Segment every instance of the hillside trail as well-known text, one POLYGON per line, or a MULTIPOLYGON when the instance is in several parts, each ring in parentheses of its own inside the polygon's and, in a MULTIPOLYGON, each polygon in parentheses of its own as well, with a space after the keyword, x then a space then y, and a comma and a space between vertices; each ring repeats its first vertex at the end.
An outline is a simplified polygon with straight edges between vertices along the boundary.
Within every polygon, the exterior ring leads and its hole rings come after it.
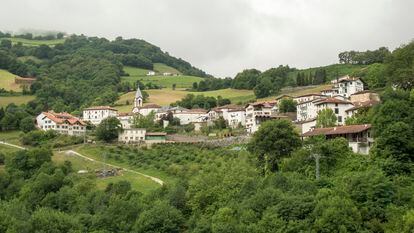
MULTIPOLYGON (((116 168, 119 168, 125 171, 129 172, 148 178, 162 186, 164 183, 161 179, 133 170, 123 167, 104 162, 96 160, 85 155, 84 155, 72 150, 68 150, 64 151, 56 151, 59 153, 64 153, 68 155, 74 155, 83 158, 92 162, 98 163, 116 168)), ((23 150, 27 150, 27 148, 13 144, 2 141, 0 141, 0 144, 12 147, 23 150)))

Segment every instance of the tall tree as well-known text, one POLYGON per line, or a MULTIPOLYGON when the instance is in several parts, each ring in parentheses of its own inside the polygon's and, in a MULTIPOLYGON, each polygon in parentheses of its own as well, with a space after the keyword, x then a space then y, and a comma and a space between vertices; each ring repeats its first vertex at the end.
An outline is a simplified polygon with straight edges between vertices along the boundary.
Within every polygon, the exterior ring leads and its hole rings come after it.
POLYGON ((335 126, 337 121, 337 118, 335 114, 332 109, 328 108, 327 108, 318 112, 317 120, 316 123, 316 127, 320 128, 331 127, 335 126))
POLYGON ((257 156, 259 165, 262 167, 264 172, 273 172, 278 170, 278 164, 282 158, 290 156, 291 153, 301 145, 301 143, 299 135, 290 121, 284 120, 275 120, 271 121, 267 121, 262 124, 257 132, 253 136, 251 140, 248 145, 248 150, 253 153, 257 156))

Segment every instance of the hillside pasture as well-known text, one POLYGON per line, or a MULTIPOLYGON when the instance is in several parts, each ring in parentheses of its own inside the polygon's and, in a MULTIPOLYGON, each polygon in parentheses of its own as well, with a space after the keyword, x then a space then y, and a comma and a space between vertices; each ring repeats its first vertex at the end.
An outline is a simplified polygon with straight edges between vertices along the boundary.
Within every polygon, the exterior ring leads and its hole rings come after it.
POLYGON ((35 96, 31 95, 21 95, 17 96, 0 96, 0 107, 5 107, 11 103, 13 103, 19 106, 19 105, 29 103, 27 102, 31 101, 35 99, 35 96))
POLYGON ((181 74, 181 72, 174 68, 165 64, 161 63, 154 63, 154 71, 155 71, 162 74, 163 73, 180 74, 181 74))
POLYGON ((9 40, 13 43, 12 44, 22 43, 22 45, 27 46, 37 46, 44 45, 53 46, 55 45, 64 43, 65 39, 61 39, 45 40, 32 40, 20 38, 0 38, 0 40, 9 40))
POLYGON ((150 70, 133 67, 127 66, 124 67, 124 71, 130 75, 128 76, 123 76, 121 81, 132 83, 130 84, 135 84, 136 81, 140 81, 144 84, 151 83, 155 84, 164 88, 172 88, 172 84, 176 84, 176 88, 191 88, 194 82, 199 82, 204 79, 198 77, 192 76, 182 75, 178 72, 174 72, 175 69, 160 63, 154 63, 154 70, 159 74, 152 76, 147 76, 147 74, 150 70), (176 74, 180 74, 181 75, 175 76, 164 76, 160 75, 164 72, 168 72, 176 74), (156 70, 156 67, 161 67, 161 71, 156 70))
POLYGON ((16 84, 15 81, 15 77, 20 77, 5 70, 1 69, 0 70, 0 88, 3 88, 8 91, 12 91, 10 90, 17 92, 21 91, 22 89, 20 86, 20 84, 16 84))

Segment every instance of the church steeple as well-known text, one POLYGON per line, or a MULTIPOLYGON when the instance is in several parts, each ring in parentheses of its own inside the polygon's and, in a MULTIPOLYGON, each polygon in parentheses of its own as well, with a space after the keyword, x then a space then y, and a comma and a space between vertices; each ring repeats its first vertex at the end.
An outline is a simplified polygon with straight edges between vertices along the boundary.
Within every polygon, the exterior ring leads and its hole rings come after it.
POLYGON ((134 102, 134 107, 139 108, 137 107, 142 107, 143 105, 143 97, 140 89, 138 85, 136 92, 134 102))

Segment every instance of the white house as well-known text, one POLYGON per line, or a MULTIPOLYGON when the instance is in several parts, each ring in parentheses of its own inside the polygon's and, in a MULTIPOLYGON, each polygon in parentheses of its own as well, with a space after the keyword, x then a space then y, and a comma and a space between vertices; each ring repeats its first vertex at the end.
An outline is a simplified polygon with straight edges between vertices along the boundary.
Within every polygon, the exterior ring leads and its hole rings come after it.
POLYGON ((236 108, 228 110, 227 115, 227 119, 225 118, 230 128, 236 128, 240 126, 245 126, 246 124, 246 112, 244 108, 236 108))
POLYGON ((154 76, 156 74, 155 71, 148 71, 147 76, 154 76))
POLYGON ((356 77, 345 76, 337 80, 334 80, 334 86, 332 89, 336 91, 338 95, 341 95, 348 98, 353 94, 364 90, 364 83, 360 78, 356 77))
POLYGON ((189 124, 195 122, 206 122, 208 118, 208 114, 206 110, 202 109, 191 109, 191 110, 180 112, 173 114, 173 116, 179 119, 180 119, 180 124, 183 125, 189 124))
POLYGON ((354 106, 351 102, 339 99, 333 98, 324 98, 326 99, 322 99, 314 101, 314 105, 316 106, 317 113, 318 112, 324 109, 328 108, 332 109, 335 114, 337 117, 337 124, 339 125, 343 125, 347 116, 346 110, 354 106))
POLYGON ((118 140, 119 142, 128 143, 138 143, 143 142, 145 141, 146 129, 130 128, 128 129, 124 129, 118 136, 118 140))
POLYGON ((322 95, 330 97, 334 97, 332 96, 339 94, 336 92, 338 91, 331 88, 327 89, 325 89, 320 92, 322 95))
POLYGON ((305 121, 316 118, 318 113, 315 103, 316 102, 319 100, 325 99, 327 97, 322 97, 324 98, 319 98, 301 102, 298 102, 296 107, 297 111, 297 119, 296 119, 298 122, 305 121))
POLYGON ((164 76, 172 76, 172 73, 168 72, 164 72, 163 75, 164 76))
POLYGON ((170 113, 174 115, 174 114, 184 112, 189 110, 187 109, 179 106, 175 107, 168 106, 164 106, 159 109, 158 110, 156 114, 156 120, 161 120, 162 117, 168 115, 170 113))
POLYGON ((246 112, 246 117, 245 115, 246 123, 246 129, 248 133, 253 133, 257 131, 259 127, 260 126, 256 120, 256 117, 261 116, 270 116, 273 114, 277 113, 278 108, 277 107, 277 102, 275 101, 269 101, 265 102, 259 102, 248 104, 245 110, 246 112))
POLYGON ((44 131, 50 130, 54 130, 60 134, 64 134, 76 136, 81 136, 85 134, 86 130, 86 125, 83 121, 76 117, 66 112, 58 113, 51 111, 47 112, 43 112, 36 117, 36 123, 38 128, 44 131))
POLYGON ((101 121, 109 117, 116 117, 118 114, 118 110, 113 108, 109 106, 92 106, 94 107, 85 108, 83 111, 83 120, 91 122, 93 125, 97 125, 101 123, 101 121))
POLYGON ((133 123, 134 118, 135 114, 129 113, 119 113, 117 117, 121 124, 123 129, 130 129, 133 123))
POLYGON ((328 139, 332 139, 338 137, 342 137, 347 139, 348 143, 351 148, 355 153, 368 154, 370 149, 373 144, 374 140, 371 133, 371 124, 365 124, 363 125, 357 125, 339 126, 327 128, 316 128, 307 132, 301 135, 304 137, 310 137, 320 135, 324 135, 328 139))
POLYGON ((219 117, 223 117, 223 118, 227 123, 230 127, 235 128, 239 126, 240 125, 245 126, 246 122, 246 113, 245 109, 237 105, 224 105, 226 106, 222 106, 211 109, 208 113, 209 119, 213 121, 218 119, 219 117))
POLYGON ((161 106, 156 104, 147 104, 147 105, 140 107, 138 113, 143 116, 147 116, 151 113, 153 112, 156 113, 161 109, 161 106))

